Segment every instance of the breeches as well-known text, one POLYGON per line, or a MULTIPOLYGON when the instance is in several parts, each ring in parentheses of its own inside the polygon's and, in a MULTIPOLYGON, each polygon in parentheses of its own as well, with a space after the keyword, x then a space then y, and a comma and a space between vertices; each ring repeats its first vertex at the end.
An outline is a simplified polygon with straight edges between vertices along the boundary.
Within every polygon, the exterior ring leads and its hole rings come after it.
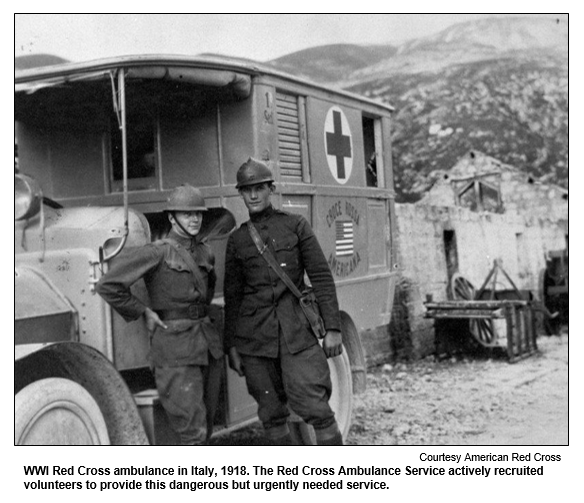
POLYGON ((205 443, 212 434, 214 416, 218 401, 223 359, 216 360, 209 355, 209 365, 205 366, 189 365, 177 367, 156 367, 154 371, 156 384, 161 403, 166 412, 173 430, 179 434, 181 445, 200 445, 205 443))
POLYGON ((258 415, 267 433, 285 424, 290 414, 288 406, 307 423, 318 429, 326 428, 335 423, 334 413, 328 404, 332 389, 329 369, 326 357, 320 345, 316 344, 296 354, 289 354, 285 344, 280 344, 280 357, 272 358, 241 355, 248 391, 258 404, 258 415))

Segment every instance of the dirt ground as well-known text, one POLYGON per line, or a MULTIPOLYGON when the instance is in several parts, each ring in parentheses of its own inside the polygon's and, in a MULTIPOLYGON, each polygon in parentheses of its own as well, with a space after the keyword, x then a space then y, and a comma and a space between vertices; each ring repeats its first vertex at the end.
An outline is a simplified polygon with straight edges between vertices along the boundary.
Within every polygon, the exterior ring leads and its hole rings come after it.
MULTIPOLYGON (((460 356, 439 361, 433 357, 410 363, 387 364, 368 371, 367 390, 354 398, 353 422, 346 443, 352 445, 568 445, 568 336, 565 332, 559 336, 543 336, 538 338, 539 353, 512 364, 502 355, 460 356)), ((263 444, 259 423, 214 440, 215 444, 259 445, 263 444)))
POLYGON ((357 445, 563 445, 568 443, 568 335, 538 338, 539 353, 511 365, 503 356, 483 357, 459 357, 437 362, 433 357, 408 364, 386 365, 369 372, 367 391, 355 398, 354 417, 347 444, 357 445))

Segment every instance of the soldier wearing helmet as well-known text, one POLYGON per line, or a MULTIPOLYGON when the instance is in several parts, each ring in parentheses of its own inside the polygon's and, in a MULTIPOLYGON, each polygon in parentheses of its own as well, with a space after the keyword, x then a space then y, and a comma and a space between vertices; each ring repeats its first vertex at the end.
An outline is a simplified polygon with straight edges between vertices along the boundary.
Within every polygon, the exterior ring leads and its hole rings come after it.
POLYGON ((205 444, 212 433, 212 421, 219 391, 223 351, 219 335, 208 317, 208 306, 213 298, 216 280, 213 255, 209 246, 199 238, 204 213, 207 209, 201 191, 189 185, 182 185, 170 194, 166 209, 171 228, 166 238, 140 247, 125 250, 118 256, 108 272, 101 278, 96 287, 97 292, 128 322, 143 317, 152 341, 149 357, 161 403, 166 411, 171 425, 184 445, 205 444), (145 303, 133 294, 131 286, 140 279, 144 279, 150 303, 145 303))
POLYGON ((271 203, 271 197, 275 190, 272 172, 264 162, 250 158, 238 169, 236 186, 249 212, 250 220, 258 231, 263 242, 301 292, 305 288, 303 275, 307 273, 318 300, 327 332, 321 346, 312 332, 296 297, 263 258, 248 231, 249 220, 230 235, 226 252, 224 293, 225 297, 225 349, 229 356, 230 365, 240 376, 245 376, 248 389, 258 404, 258 415, 263 424, 266 437, 273 445, 288 445, 291 441, 288 406, 306 422, 313 425, 318 445, 342 445, 342 437, 332 410, 328 402, 331 395, 331 381, 326 358, 339 355, 342 351, 339 308, 334 281, 324 254, 310 226, 304 217, 275 209, 271 203))
POLYGON ((249 158, 239 169, 236 175, 237 183, 235 188, 240 189, 243 187, 265 183, 273 184, 274 180, 272 173, 268 166, 264 163, 251 158, 249 158))

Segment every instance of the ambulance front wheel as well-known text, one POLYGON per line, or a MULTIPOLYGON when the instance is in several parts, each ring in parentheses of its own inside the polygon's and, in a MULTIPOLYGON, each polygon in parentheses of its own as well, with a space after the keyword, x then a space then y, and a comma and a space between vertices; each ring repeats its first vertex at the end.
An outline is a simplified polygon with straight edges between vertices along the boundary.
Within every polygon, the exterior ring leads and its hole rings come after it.
POLYGON ((99 407, 91 395, 80 385, 68 379, 60 378, 46 378, 29 384, 17 393, 15 397, 15 445, 106 445, 110 444, 106 423, 99 407))

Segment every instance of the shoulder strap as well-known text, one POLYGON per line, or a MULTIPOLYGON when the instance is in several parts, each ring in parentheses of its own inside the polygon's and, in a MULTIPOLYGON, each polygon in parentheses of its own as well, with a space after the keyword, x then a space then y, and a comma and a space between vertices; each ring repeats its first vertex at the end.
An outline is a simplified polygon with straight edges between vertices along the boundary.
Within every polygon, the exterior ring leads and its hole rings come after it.
POLYGON ((277 261, 261 238, 257 230, 251 221, 247 221, 247 226, 249 233, 261 256, 265 259, 268 264, 293 293, 299 299, 303 296, 296 286, 285 272, 279 265, 277 261))
POLYGON ((193 276, 195 284, 200 293, 202 298, 206 300, 207 294, 207 286, 201 274, 199 267, 190 253, 183 247, 173 240, 168 238, 160 240, 161 242, 166 243, 173 247, 183 260, 190 270, 193 276))

